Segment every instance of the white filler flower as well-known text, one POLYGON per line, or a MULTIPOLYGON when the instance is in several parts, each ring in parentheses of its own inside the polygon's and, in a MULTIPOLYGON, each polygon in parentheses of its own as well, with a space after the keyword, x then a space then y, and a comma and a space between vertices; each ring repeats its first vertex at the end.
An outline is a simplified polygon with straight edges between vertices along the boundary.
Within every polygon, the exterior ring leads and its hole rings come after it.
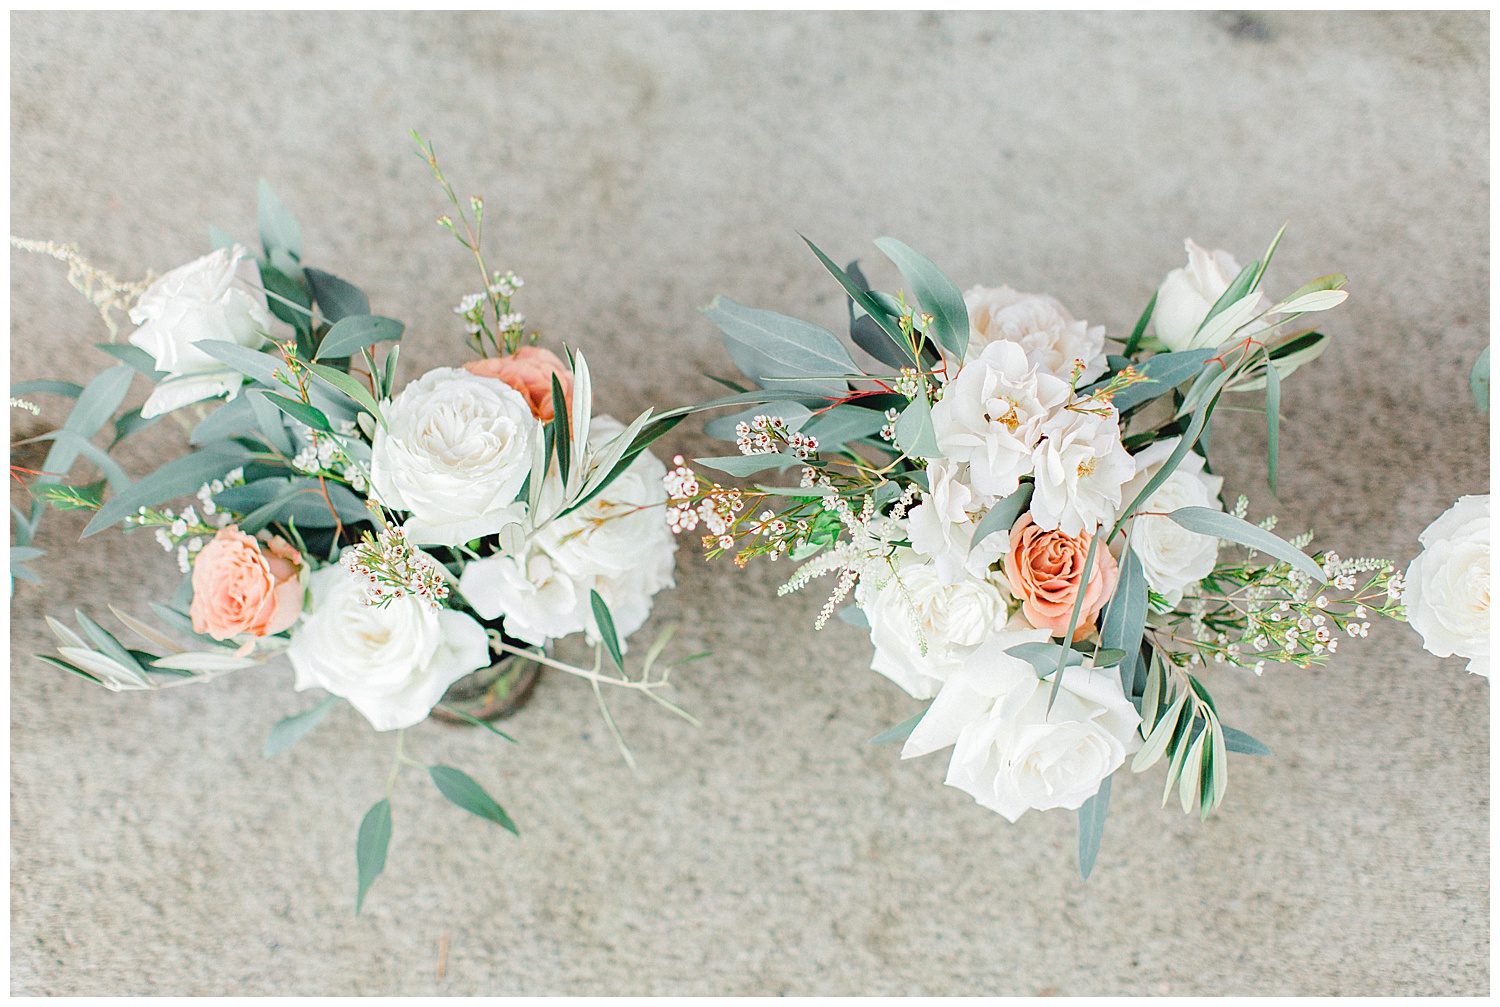
POLYGON ((235 245, 230 249, 220 249, 167 273, 148 287, 128 314, 138 327, 127 340, 152 356, 156 369, 167 373, 142 406, 141 415, 146 418, 161 415, 191 403, 223 395, 234 398, 243 383, 242 374, 192 344, 202 341, 224 341, 255 350, 263 345, 272 326, 262 293, 235 286, 241 266, 249 254, 243 246, 235 245))
POLYGON ((1040 373, 1017 342, 999 341, 986 346, 975 358, 964 365, 932 409, 932 421, 939 451, 954 462, 967 462, 970 485, 980 493, 1002 498, 1016 491, 1020 478, 1032 472, 1032 453, 1042 435, 1042 425, 1069 399, 1070 384, 1048 373, 1040 373))
POLYGON ((311 603, 293 632, 287 652, 295 671, 295 689, 321 688, 350 702, 379 731, 410 727, 425 719, 451 683, 491 662, 485 630, 467 614, 436 608, 413 596, 398 598, 383 607, 366 605, 364 583, 339 565, 315 571, 310 578, 311 603))
POLYGON ((953 744, 954 749, 945 782, 972 795, 977 802, 1014 822, 1029 809, 1078 809, 1139 745, 1140 716, 1124 694, 1117 668, 1068 668, 1049 715, 1047 707, 1052 683, 1039 679, 1032 665, 1004 652, 1022 642, 1046 642, 1051 634, 1046 630, 996 633, 974 651, 946 683, 903 747, 902 758, 915 758, 953 744))
POLYGON ((975 286, 963 295, 972 327, 965 360, 972 360, 988 345, 997 341, 1014 342, 1022 347, 1029 361, 1043 371, 1071 382, 1075 364, 1082 367, 1080 384, 1086 384, 1101 376, 1108 367, 1104 347, 1105 326, 1091 326, 1074 318, 1061 303, 1048 295, 1021 293, 1006 286, 995 288, 975 286))
MULTIPOLYGON (((583 506, 533 532, 520 555, 499 554, 467 563, 460 579, 460 592, 483 618, 504 618, 506 633, 536 645, 583 630, 591 641, 598 639, 589 593, 596 590, 609 608, 621 644, 649 618, 654 594, 674 584, 676 541, 663 519, 665 465, 645 450, 603 491, 583 506)), ((597 449, 624 430, 623 425, 609 416, 596 416, 590 424, 590 443, 597 449)), ((564 491, 554 469, 543 490, 540 512, 554 513, 564 491)))
MULTIPOLYGON (((1126 527, 1128 547, 1139 557, 1147 584, 1175 607, 1180 602, 1186 589, 1210 574, 1216 566, 1219 540, 1214 536, 1195 534, 1164 515, 1187 505, 1223 510, 1218 496, 1224 479, 1204 472, 1205 459, 1200 455, 1189 451, 1171 476, 1137 510, 1151 514, 1131 518, 1126 527)), ((1136 476, 1122 488, 1122 505, 1131 502, 1177 447, 1180 436, 1153 443, 1134 456, 1136 476)))
POLYGON ((1404 601, 1409 623, 1420 633, 1427 651, 1441 657, 1456 655, 1469 659, 1468 671, 1489 677, 1490 641, 1490 496, 1486 494, 1463 497, 1422 532, 1418 539, 1425 549, 1411 563, 1406 573, 1404 601))
POLYGON ((1007 623, 1007 597, 993 580, 967 577, 954 584, 945 583, 932 564, 904 549, 895 555, 896 571, 877 589, 861 580, 855 596, 869 623, 871 640, 875 650, 871 666, 917 699, 931 698, 974 648, 1007 623))
POLYGON ((498 379, 477 376, 461 368, 436 368, 409 384, 396 398, 382 405, 388 428, 377 428, 372 448, 371 481, 379 500, 388 507, 411 513, 404 529, 413 543, 454 545, 495 533, 522 514, 515 499, 530 470, 533 438, 541 436, 539 425, 524 397, 498 379))

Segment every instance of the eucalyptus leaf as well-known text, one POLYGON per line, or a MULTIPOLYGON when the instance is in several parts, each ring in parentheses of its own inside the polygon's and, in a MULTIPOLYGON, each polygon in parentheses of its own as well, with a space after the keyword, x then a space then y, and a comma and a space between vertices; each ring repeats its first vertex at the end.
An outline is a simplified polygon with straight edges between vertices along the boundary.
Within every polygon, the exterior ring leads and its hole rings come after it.
POLYGON ((230 440, 205 445, 202 449, 169 462, 153 473, 131 484, 104 504, 83 531, 83 538, 96 534, 137 511, 142 506, 150 507, 179 496, 195 493, 205 483, 221 477, 232 469, 244 463, 250 452, 230 440))
POLYGON ((897 443, 908 456, 918 458, 938 458, 943 455, 937 444, 931 413, 931 407, 924 393, 919 392, 898 418, 895 431, 897 443))
POLYGON ((897 239, 885 237, 876 239, 874 243, 898 268, 911 287, 923 311, 933 317, 926 334, 949 352, 955 361, 962 361, 967 347, 970 333, 969 317, 962 293, 934 263, 897 239))
POLYGON ((1035 642, 1020 644, 1007 649, 1006 654, 1032 664, 1040 678, 1045 678, 1055 673, 1060 660, 1066 660, 1066 667, 1081 666, 1086 656, 1071 648, 1066 648, 1066 655, 1062 653, 1065 649, 1056 644, 1035 642))
POLYGON ((1159 720, 1146 738, 1142 748, 1136 754, 1131 765, 1132 772, 1139 773, 1147 770, 1161 758, 1172 738, 1189 696, 1189 690, 1183 689, 1178 693, 1166 712, 1159 720))
POLYGON ((1260 272, 1261 262, 1255 261, 1244 267, 1211 307, 1200 324, 1193 340, 1201 345, 1212 345, 1205 342, 1199 342, 1199 337, 1209 330, 1222 313, 1249 297, 1260 272))
POLYGON ((879 733, 869 741, 869 745, 879 745, 902 740, 909 737, 928 711, 924 710, 900 723, 879 733))
POLYGON ((163 415, 159 414, 148 418, 142 416, 141 409, 137 408, 126 413, 115 421, 115 433, 111 445, 111 449, 127 436, 154 425, 163 415))
POLYGON ((287 383, 279 378, 287 373, 280 357, 268 352, 252 349, 224 340, 201 340, 191 344, 197 349, 219 360, 243 375, 271 389, 287 388, 287 383))
POLYGON ((1198 374, 1207 360, 1215 355, 1216 350, 1208 348, 1160 354, 1152 357, 1136 367, 1137 371, 1147 376, 1148 380, 1128 386, 1115 393, 1112 398, 1113 404, 1121 412, 1171 391, 1175 387, 1198 374))
POLYGON ((266 393, 264 398, 279 409, 305 425, 315 430, 331 433, 333 429, 328 417, 316 408, 303 402, 291 399, 281 395, 266 393))
POLYGON ((106 656, 122 666, 130 676, 142 684, 147 684, 146 670, 118 640, 81 610, 75 609, 75 619, 94 646, 106 656))
POLYGON ((1300 314, 1328 310, 1341 304, 1349 297, 1348 292, 1343 290, 1326 289, 1313 291, 1287 299, 1273 307, 1270 311, 1286 314, 1300 314))
POLYGON ((453 767, 444 765, 435 765, 429 768, 429 775, 443 796, 459 807, 479 817, 495 822, 514 834, 519 835, 517 828, 503 808, 486 792, 482 786, 465 773, 453 767))
POLYGON ((733 414, 714 418, 704 424, 704 433, 716 439, 731 441, 736 439, 735 428, 741 422, 749 422, 759 415, 779 417, 786 422, 788 430, 797 431, 812 418, 812 412, 806 405, 795 401, 783 401, 755 405, 733 414))
POLYGON ((142 349, 133 345, 127 344, 104 343, 96 344, 96 348, 115 358, 155 382, 159 382, 169 376, 169 372, 158 370, 153 356, 142 349))
POLYGON ((13 397, 19 397, 37 394, 54 394, 76 399, 84 392, 84 387, 72 382, 50 379, 40 379, 11 384, 9 394, 13 397))
POLYGON ((283 718, 275 724, 265 740, 262 753, 264 758, 271 758, 279 754, 316 728, 339 700, 337 696, 328 696, 316 705, 300 713, 283 718))
POLYGON ((837 616, 840 620, 852 626, 868 630, 870 625, 867 615, 858 605, 848 605, 838 611, 837 616))
POLYGON ((356 916, 359 913, 368 890, 384 869, 390 840, 392 835, 392 819, 389 799, 382 799, 367 812, 360 825, 356 847, 358 885, 356 901, 356 916))
POLYGON ((1025 482, 1013 493, 994 504, 976 526, 971 542, 971 548, 977 548, 981 541, 993 533, 1003 533, 1007 536, 1021 514, 1028 506, 1034 491, 1034 482, 1025 482))
POLYGON ((208 233, 211 250, 230 249, 236 244, 240 244, 231 233, 215 225, 209 225, 208 233))
POLYGON ((1280 402, 1281 394, 1279 373, 1273 362, 1266 370, 1266 407, 1268 460, 1268 484, 1274 493, 1278 481, 1280 402))
POLYGON ((49 475, 40 476, 39 482, 57 482, 69 471, 82 448, 111 418, 127 394, 135 374, 133 369, 123 364, 106 370, 92 379, 82 391, 60 430, 45 436, 55 442, 42 463, 41 470, 49 475))
POLYGON ((847 380, 830 376, 856 372, 857 368, 848 352, 832 333, 822 327, 773 312, 749 308, 720 295, 702 313, 722 331, 726 349, 742 371, 759 385, 772 378, 779 379, 774 387, 828 397, 838 397, 847 393, 847 380))
POLYGON ((1288 563, 1319 583, 1327 582, 1322 570, 1311 558, 1272 533, 1232 515, 1212 508, 1191 506, 1177 509, 1165 515, 1189 531, 1238 543, 1288 563))
POLYGON ((1133 676, 1136 656, 1139 651, 1146 621, 1148 605, 1148 589, 1141 561, 1128 539, 1120 562, 1117 585, 1105 611, 1099 633, 1100 647, 1121 650, 1122 684, 1125 668, 1133 676))
POLYGON ((300 227, 294 215, 278 198, 267 181, 263 178, 258 181, 257 194, 257 220, 259 232, 265 254, 269 257, 274 249, 280 249, 300 259, 302 247, 302 237, 300 227))
POLYGON ((1234 333, 1262 313, 1260 306, 1262 295, 1257 291, 1248 294, 1232 304, 1200 329, 1189 344, 1189 348, 1219 347, 1230 339, 1234 333))
POLYGON ((316 360, 347 357, 380 341, 399 341, 405 328, 402 322, 390 318, 366 314, 347 316, 335 323, 324 336, 315 355, 316 360))
POLYGON ((695 463, 734 476, 742 477, 769 470, 784 471, 790 468, 806 465, 804 460, 790 453, 769 453, 769 454, 711 457, 694 459, 695 463))
POLYGON ((877 435, 887 422, 883 413, 879 410, 864 408, 851 404, 842 404, 815 415, 803 428, 804 433, 817 439, 819 451, 828 452, 837 451, 849 442, 877 435))
POLYGON ((1111 794, 1112 780, 1111 776, 1104 778, 1097 792, 1085 801, 1078 811, 1079 836, 1078 845, 1078 864, 1081 877, 1087 881, 1096 862, 1104 830, 1111 794))
POLYGON ((1183 813, 1189 813, 1198 795, 1198 787, 1203 765, 1203 752, 1209 731, 1205 729, 1192 744, 1187 753, 1182 768, 1180 787, 1180 803, 1183 813))
MULTIPOLYGON (((800 236, 823 265, 845 290, 847 295, 883 330, 900 355, 898 359, 902 362, 893 366, 916 366, 916 361, 911 355, 911 350, 891 314, 876 299, 875 292, 867 290, 863 282, 857 283, 814 244, 804 236, 800 236)), ((886 359, 864 344, 856 335, 856 342, 878 359, 886 359)))
POLYGON ((242 395, 255 419, 255 426, 272 449, 289 458, 294 456, 294 446, 286 427, 285 414, 272 402, 270 393, 257 389, 251 389, 242 395))
POLYGON ((384 426, 385 422, 373 395, 360 381, 349 374, 336 368, 316 363, 306 363, 306 367, 320 379, 352 399, 366 411, 374 416, 384 426))
POLYGON ((369 315, 369 299, 358 287, 329 273, 313 268, 305 268, 305 274, 312 288, 313 298, 324 318, 335 323, 347 316, 369 315))

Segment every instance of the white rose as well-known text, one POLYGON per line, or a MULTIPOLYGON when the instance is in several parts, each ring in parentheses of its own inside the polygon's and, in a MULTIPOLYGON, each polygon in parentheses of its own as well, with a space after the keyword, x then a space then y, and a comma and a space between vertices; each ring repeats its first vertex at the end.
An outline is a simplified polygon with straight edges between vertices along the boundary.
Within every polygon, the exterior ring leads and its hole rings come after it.
POLYGON ((529 546, 521 556, 500 554, 467 563, 461 573, 459 589, 472 608, 484 619, 503 618, 507 635, 538 645, 578 632, 591 625, 590 602, 586 591, 580 592, 578 583, 546 552, 529 546))
POLYGON ((1035 490, 1029 507, 1033 520, 1043 530, 1059 529, 1066 535, 1076 537, 1114 519, 1122 504, 1122 486, 1134 475, 1135 465, 1122 445, 1117 413, 1112 407, 1104 414, 1061 411, 1042 428, 1045 436, 1036 449, 1034 461, 1035 490))
POLYGON ((340 566, 329 566, 310 574, 311 602, 293 631, 287 653, 295 670, 295 690, 317 687, 347 700, 379 731, 410 727, 425 719, 452 683, 492 662, 484 628, 466 614, 445 609, 437 610, 412 595, 396 599, 383 607, 364 605, 364 584, 340 566))
POLYGON ((1008 545, 1008 537, 999 534, 989 535, 976 548, 972 542, 980 514, 994 502, 993 497, 975 492, 968 484, 966 466, 944 459, 935 459, 929 463, 926 471, 930 488, 922 503, 909 512, 908 533, 913 549, 919 554, 933 559, 938 573, 944 583, 951 584, 970 576, 984 579, 989 567, 1003 555, 1008 545))
POLYGON ((1108 367, 1104 347, 1105 326, 1092 326, 1075 318, 1055 299, 1046 295, 1020 293, 1006 286, 995 288, 975 286, 963 295, 972 327, 965 360, 973 360, 990 342, 1005 341, 1017 343, 1025 350, 1027 359, 1041 370, 1071 382, 1075 362, 1083 364, 1080 384, 1088 383, 1102 375, 1108 367))
POLYGON ((1490 637, 1490 498, 1487 494, 1462 497, 1419 535, 1423 549, 1406 570, 1404 601, 1409 623, 1422 636, 1425 650, 1440 657, 1455 655, 1469 659, 1468 671, 1489 677, 1490 637))
POLYGON ((533 438, 542 434, 526 400, 516 390, 496 379, 475 375, 461 368, 436 368, 409 384, 399 395, 381 406, 389 428, 377 427, 372 449, 371 482, 379 500, 389 508, 411 512, 404 529, 413 542, 454 546, 493 533, 522 516, 524 508, 515 499, 530 470, 533 438))
MULTIPOLYGON (((536 644, 584 630, 590 640, 598 639, 589 592, 597 591, 608 606, 623 650, 628 636, 638 630, 649 617, 653 594, 674 584, 676 542, 662 518, 665 466, 647 450, 601 492, 584 506, 531 532, 522 556, 497 555, 467 563, 460 578, 460 592, 483 618, 504 618, 506 633, 536 644)), ((590 421, 590 443, 598 448, 625 429, 613 417, 599 416, 590 421)), ((553 513, 562 499, 563 487, 554 469, 543 488, 540 512, 553 513)))
MULTIPOLYGON (((1189 239, 1185 239, 1185 248, 1189 257, 1188 266, 1170 271, 1158 290, 1153 316, 1155 334, 1173 351, 1193 348, 1194 338, 1209 311, 1241 271, 1241 267, 1229 252, 1222 250, 1207 251, 1189 239)), ((1271 306, 1271 300, 1262 294, 1259 305, 1265 309, 1271 306)))
POLYGON ((966 578, 953 585, 944 582, 933 565, 904 549, 896 555, 897 570, 877 589, 861 581, 855 596, 870 625, 870 637, 875 650, 870 668, 884 675, 917 699, 934 697, 943 682, 961 665, 964 657, 1007 621, 1007 599, 994 580, 966 578))
POLYGON ((1070 384, 1048 373, 1039 373, 1018 344, 1002 340, 986 346, 977 357, 965 364, 945 388, 941 399, 932 407, 932 421, 939 451, 954 462, 968 463, 969 483, 980 493, 1002 498, 1016 491, 1020 478, 1031 472, 1033 451, 1042 434, 1042 426, 1070 397, 1070 384))
MULTIPOLYGON (((1217 563, 1218 537, 1193 533, 1165 516, 1136 516, 1126 524, 1128 547, 1139 557, 1147 584, 1175 607, 1180 602, 1185 590, 1210 574, 1217 563)), ((1205 458, 1190 451, 1168 478, 1137 510, 1165 514, 1189 505, 1223 510, 1219 496, 1224 479, 1204 472, 1205 458)), ((1122 489, 1122 507, 1134 499, 1177 447, 1180 436, 1152 443, 1134 457, 1136 475, 1122 489)))
POLYGON ((236 244, 232 249, 220 249, 165 274, 146 289, 128 315, 138 327, 127 340, 152 356, 157 370, 167 372, 142 407, 141 415, 148 418, 169 412, 188 404, 222 395, 234 398, 244 381, 240 373, 192 344, 215 339, 254 349, 263 345, 272 323, 260 290, 235 287, 242 262, 250 261, 245 247, 236 244))
POLYGON ((1141 743, 1137 731, 1141 718, 1124 694, 1117 668, 1068 668, 1049 714, 1050 682, 1039 679, 1032 665, 1004 652, 1022 642, 1048 642, 1049 630, 995 633, 969 655, 961 668, 953 673, 903 747, 902 759, 917 757, 953 744, 954 750, 945 782, 972 795, 977 802, 1014 822, 1028 809, 1079 808, 1141 743))

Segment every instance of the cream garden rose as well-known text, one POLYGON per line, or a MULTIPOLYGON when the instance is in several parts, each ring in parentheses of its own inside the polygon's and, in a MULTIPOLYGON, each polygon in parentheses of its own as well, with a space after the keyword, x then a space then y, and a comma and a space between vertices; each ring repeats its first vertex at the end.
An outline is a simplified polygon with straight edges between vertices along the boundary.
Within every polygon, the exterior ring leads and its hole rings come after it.
POLYGON ((287 653, 295 672, 294 689, 321 688, 350 702, 379 731, 410 727, 425 719, 452 683, 492 661, 484 628, 468 615, 448 609, 436 609, 412 594, 397 598, 382 607, 366 605, 364 583, 338 565, 315 571, 310 578, 311 603, 293 632, 287 653))
POLYGON ((414 381, 382 408, 388 427, 377 427, 372 448, 371 483, 380 501, 388 507, 411 513, 404 529, 412 542, 452 546, 498 532, 523 514, 515 499, 530 470, 533 439, 542 435, 527 399, 503 381, 470 373, 462 368, 436 368, 414 381))
POLYGON ((1124 693, 1117 668, 1068 668, 1049 714, 1050 681, 1040 679, 1032 665, 1005 652, 1020 643, 1047 641, 1048 630, 996 633, 975 649, 949 678, 902 748, 902 759, 922 756, 950 745, 954 748, 945 782, 970 794, 980 804, 1015 822, 1028 810, 1078 809, 1141 743, 1138 731, 1140 716, 1124 693))
POLYGON ((243 384, 243 375, 193 344, 204 341, 222 341, 252 349, 263 346, 272 323, 257 281, 236 286, 250 253, 237 243, 230 249, 220 249, 165 274, 146 289, 128 315, 137 328, 127 340, 152 356, 156 369, 169 375, 158 383, 140 411, 143 418, 161 415, 191 403, 223 395, 233 399, 243 384))
POLYGON ((1000 340, 985 347, 978 356, 966 363, 944 389, 941 399, 932 407, 932 421, 939 451, 951 461, 968 465, 969 484, 980 493, 1002 498, 1016 491, 1020 479, 1032 471, 1034 451, 1043 434, 1043 425, 1066 403, 1071 393, 1069 384, 1031 364, 1020 344, 1000 340))
MULTIPOLYGON (((1147 584, 1174 607, 1181 601, 1185 591, 1211 573, 1218 559, 1218 538, 1193 532, 1162 515, 1189 505, 1223 510, 1219 495, 1224 479, 1204 471, 1205 459, 1195 452, 1189 452, 1167 480, 1137 508, 1142 514, 1133 518, 1125 525, 1127 547, 1139 557, 1147 584)), ((1122 499, 1128 505, 1159 470, 1180 442, 1180 436, 1153 443, 1134 456, 1135 475, 1122 489, 1122 499)))
MULTIPOLYGON (((1195 337, 1208 312, 1241 271, 1241 266, 1229 252, 1219 249, 1210 252, 1188 239, 1183 243, 1188 254, 1188 266, 1172 270, 1158 289, 1153 316, 1155 334, 1173 351, 1193 348, 1195 337)), ((1271 301, 1262 294, 1261 301, 1263 307, 1270 307, 1271 301)))
POLYGON ((976 286, 963 294, 971 326, 966 360, 973 360, 987 346, 996 341, 1009 341, 1021 346, 1030 362, 1040 370, 1071 382, 1075 364, 1082 367, 1079 384, 1086 384, 1101 376, 1108 367, 1104 347, 1105 326, 1092 326, 1074 318, 1060 302, 1047 295, 1020 293, 1006 286, 995 288, 976 286))
POLYGON ((1456 655, 1468 659, 1468 671, 1489 677, 1490 656, 1490 498, 1488 494, 1462 497, 1419 535, 1423 550, 1406 569, 1404 602, 1409 623, 1420 633, 1427 651, 1441 657, 1456 655))
POLYGON ((907 550, 900 550, 893 559, 897 570, 877 589, 862 581, 855 598, 868 619, 874 655, 870 666, 919 700, 932 697, 967 655, 992 633, 1005 625, 1008 613, 1007 599, 997 580, 966 577, 953 584, 943 581, 933 564, 907 550))

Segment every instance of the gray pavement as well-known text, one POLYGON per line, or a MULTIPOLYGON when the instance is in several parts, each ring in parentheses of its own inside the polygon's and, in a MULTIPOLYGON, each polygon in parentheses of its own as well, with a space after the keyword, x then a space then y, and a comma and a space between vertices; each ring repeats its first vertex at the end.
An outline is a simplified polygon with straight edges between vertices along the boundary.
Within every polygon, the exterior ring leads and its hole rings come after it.
MULTIPOLYGON (((1215 462, 1235 491, 1342 553, 1411 558, 1422 526, 1489 479, 1487 426, 1468 398, 1466 368, 1489 337, 1488 15, 530 15, 24 14, 11 16, 12 233, 71 241, 122 276, 170 268, 204 251, 210 222, 250 238, 256 177, 264 174, 303 221, 307 260, 364 286, 378 310, 406 320, 405 377, 462 353, 451 307, 473 282, 461 250, 433 224, 441 199, 406 136, 413 126, 432 139, 459 189, 487 196, 497 259, 527 279, 522 309, 544 332, 588 351, 603 404, 618 415, 707 396, 728 360, 698 308, 718 293, 837 326, 843 300, 798 239, 799 230, 840 258, 864 257, 876 282, 897 282, 868 239, 892 233, 927 253, 957 279, 1052 292, 1081 317, 1126 330, 1188 236, 1248 259, 1289 219, 1271 289, 1342 270, 1354 295, 1329 323, 1333 349, 1286 384, 1280 500, 1264 489, 1264 436, 1254 416, 1215 424, 1215 462)), ((408 733, 418 757, 465 766, 493 790, 521 826, 520 841, 451 807, 414 774, 398 785, 390 867, 354 918, 354 830, 382 787, 392 745, 346 708, 277 761, 258 754, 269 725, 306 705, 284 664, 157 696, 106 694, 28 659, 50 643, 40 616, 113 600, 139 612, 176 582, 176 568, 145 535, 75 541, 83 521, 49 515, 43 588, 20 584, 11 605, 11 991, 40 994, 493 994, 1488 993, 1489 683, 1424 653, 1406 626, 1380 625, 1322 671, 1218 672, 1210 680, 1228 720, 1272 745, 1274 759, 1238 758, 1225 807, 1206 824, 1158 806, 1160 771, 1118 783, 1098 869, 1086 885, 1075 874, 1073 816, 1032 814, 1012 826, 942 783, 943 757, 905 763, 865 740, 915 707, 867 666, 868 642, 845 624, 812 631, 820 593, 776 601, 781 566, 706 565, 683 543, 676 591, 661 596, 652 624, 715 656, 681 672, 678 699, 704 721, 696 730, 643 703, 613 703, 641 770, 623 767, 583 684, 549 677, 510 727, 521 746, 432 723, 408 733)), ((12 258, 12 375, 81 378, 104 366, 101 326, 53 262, 12 258)), ((121 453, 138 473, 181 451, 181 434, 162 423, 121 453)), ((716 453, 694 423, 667 438, 664 452, 716 453)))

